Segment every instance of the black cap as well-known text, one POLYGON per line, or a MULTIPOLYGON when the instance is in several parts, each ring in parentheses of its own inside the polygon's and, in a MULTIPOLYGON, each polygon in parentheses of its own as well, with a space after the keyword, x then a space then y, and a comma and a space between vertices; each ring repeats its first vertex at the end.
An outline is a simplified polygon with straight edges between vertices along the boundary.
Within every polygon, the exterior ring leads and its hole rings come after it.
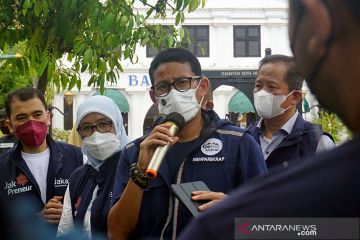
POLYGON ((180 114, 176 112, 171 112, 173 113, 168 114, 165 119, 164 122, 172 122, 177 125, 177 126, 179 129, 179 131, 183 128, 185 124, 185 120, 183 116, 180 114))
POLYGON ((7 112, 6 114, 5 108, 1 109, 0 110, 0 121, 3 121, 7 119, 8 117, 7 116, 7 112))

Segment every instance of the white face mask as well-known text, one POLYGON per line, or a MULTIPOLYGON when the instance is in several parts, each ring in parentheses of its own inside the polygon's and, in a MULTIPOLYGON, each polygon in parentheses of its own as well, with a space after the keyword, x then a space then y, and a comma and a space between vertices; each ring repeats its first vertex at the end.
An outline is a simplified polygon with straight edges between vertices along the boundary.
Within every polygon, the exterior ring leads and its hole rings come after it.
POLYGON ((110 132, 106 133, 101 133, 97 131, 95 131, 92 135, 83 139, 83 146, 88 154, 90 154, 90 155, 98 160, 103 161, 111 156, 115 153, 119 151, 120 151, 120 142, 117 138, 115 134, 110 132))
POLYGON ((158 104, 159 113, 167 115, 173 112, 176 112, 180 114, 184 117, 186 123, 193 119, 199 111, 200 107, 196 97, 196 90, 200 85, 200 81, 198 87, 195 89, 190 89, 184 92, 180 92, 175 89, 171 89, 169 93, 164 97, 156 97, 158 104))
POLYGON ((262 90, 255 93, 254 94, 254 104, 258 114, 261 118, 268 119, 270 119, 280 115, 284 113, 290 106, 288 108, 284 109, 280 107, 280 106, 292 92, 285 96, 286 95, 274 95, 264 90, 262 90))

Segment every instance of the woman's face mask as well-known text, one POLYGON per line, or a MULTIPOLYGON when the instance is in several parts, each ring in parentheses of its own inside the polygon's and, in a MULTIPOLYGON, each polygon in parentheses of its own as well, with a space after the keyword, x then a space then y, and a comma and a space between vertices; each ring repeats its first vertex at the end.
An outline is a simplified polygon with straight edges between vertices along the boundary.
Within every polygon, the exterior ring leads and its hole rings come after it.
POLYGON ((86 137, 82 140, 83 142, 83 148, 94 158, 98 160, 103 161, 110 157, 117 152, 120 151, 120 142, 114 133, 109 132, 105 133, 101 133, 97 131, 96 130, 93 134, 88 137, 86 137))
POLYGON ((262 118, 266 119, 270 119, 278 116, 284 113, 290 106, 289 107, 285 109, 281 108, 281 104, 285 101, 287 97, 293 93, 293 91, 291 92, 287 95, 274 95, 264 90, 261 90, 255 93, 254 94, 254 104, 258 114, 262 118))
POLYGON ((159 113, 167 115, 173 112, 177 112, 183 116, 186 122, 188 122, 194 118, 198 112, 200 108, 199 104, 196 97, 196 91, 200 85, 200 81, 196 89, 190 89, 184 92, 180 92, 175 89, 171 89, 167 96, 161 97, 156 97, 158 104, 159 113))

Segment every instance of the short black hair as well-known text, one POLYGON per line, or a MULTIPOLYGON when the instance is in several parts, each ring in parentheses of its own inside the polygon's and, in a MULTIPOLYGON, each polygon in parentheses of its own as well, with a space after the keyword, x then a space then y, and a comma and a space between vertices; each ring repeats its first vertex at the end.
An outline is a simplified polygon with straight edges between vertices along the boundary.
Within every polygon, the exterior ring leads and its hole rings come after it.
POLYGON ((8 117, 12 116, 11 115, 11 105, 12 101, 16 98, 20 100, 21 101, 26 101, 31 99, 35 97, 39 98, 41 101, 46 110, 48 109, 46 105, 44 96, 40 90, 30 87, 25 87, 16 90, 10 93, 6 96, 5 103, 4 102, 6 112, 8 117))
POLYGON ((289 87, 289 91, 297 90, 301 90, 303 85, 304 79, 301 75, 297 67, 293 57, 288 56, 279 54, 275 54, 273 55, 269 55, 263 58, 259 63, 259 70, 264 65, 270 63, 284 63, 287 67, 287 71, 284 77, 284 79, 289 87))
POLYGON ((170 48, 161 52, 157 55, 155 57, 152 61, 149 70, 149 74, 152 85, 154 85, 154 73, 158 66, 163 63, 173 62, 184 63, 189 63, 190 66, 193 73, 197 76, 202 76, 202 72, 200 63, 196 56, 194 54, 187 50, 182 48, 170 48))
MULTIPOLYGON (((359 24, 360 24, 360 1, 358 0, 342 0, 344 1, 339 1, 347 7, 350 13, 359 24)), ((299 0, 291 0, 289 5, 291 10, 295 13, 295 16, 298 16, 303 14, 305 10, 303 3, 299 0)))

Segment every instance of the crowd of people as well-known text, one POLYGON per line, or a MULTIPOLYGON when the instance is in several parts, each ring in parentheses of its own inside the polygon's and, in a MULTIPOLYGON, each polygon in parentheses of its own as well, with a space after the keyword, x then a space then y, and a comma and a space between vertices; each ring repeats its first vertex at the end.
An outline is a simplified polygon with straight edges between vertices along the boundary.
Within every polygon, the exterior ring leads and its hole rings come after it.
POLYGON ((1 131, 5 136, 0 139, 0 181, 1 229, 7 239, 235 239, 235 219, 241 217, 342 217, 360 218, 360 189, 357 185, 360 179, 360 161, 356 158, 360 148, 358 134, 360 130, 359 120, 360 98, 357 92, 360 82, 360 72, 357 66, 360 48, 360 1, 354 0, 289 0, 289 36, 293 57, 277 54, 266 56, 260 62, 254 86, 254 103, 259 119, 245 129, 236 126, 227 120, 221 119, 213 109, 211 80, 203 75, 200 63, 194 54, 182 48, 172 48, 162 51, 152 60, 149 71, 152 86, 150 92, 151 99, 157 104, 160 116, 141 138, 129 139, 124 128, 121 112, 113 100, 104 96, 89 96, 78 108, 70 144, 54 140, 49 136, 50 116, 43 93, 32 87, 18 89, 8 94, 5 100, 5 109, 0 112, 1 131), (337 114, 354 134, 354 139, 336 148, 333 138, 318 125, 305 121, 296 107, 302 98, 301 91, 304 79, 312 92, 323 106, 337 114), (158 161, 160 165, 155 177, 151 177, 147 170, 152 161, 158 161), (174 112, 181 116, 181 125, 168 119, 174 112), (174 194, 173 186, 182 186, 185 195, 174 194), (196 203, 197 218, 188 208, 196 203), (193 188, 187 193, 183 183, 191 183, 193 188), (208 189, 195 188, 200 180, 208 189), (156 157, 159 149, 165 149, 162 157, 156 157))

